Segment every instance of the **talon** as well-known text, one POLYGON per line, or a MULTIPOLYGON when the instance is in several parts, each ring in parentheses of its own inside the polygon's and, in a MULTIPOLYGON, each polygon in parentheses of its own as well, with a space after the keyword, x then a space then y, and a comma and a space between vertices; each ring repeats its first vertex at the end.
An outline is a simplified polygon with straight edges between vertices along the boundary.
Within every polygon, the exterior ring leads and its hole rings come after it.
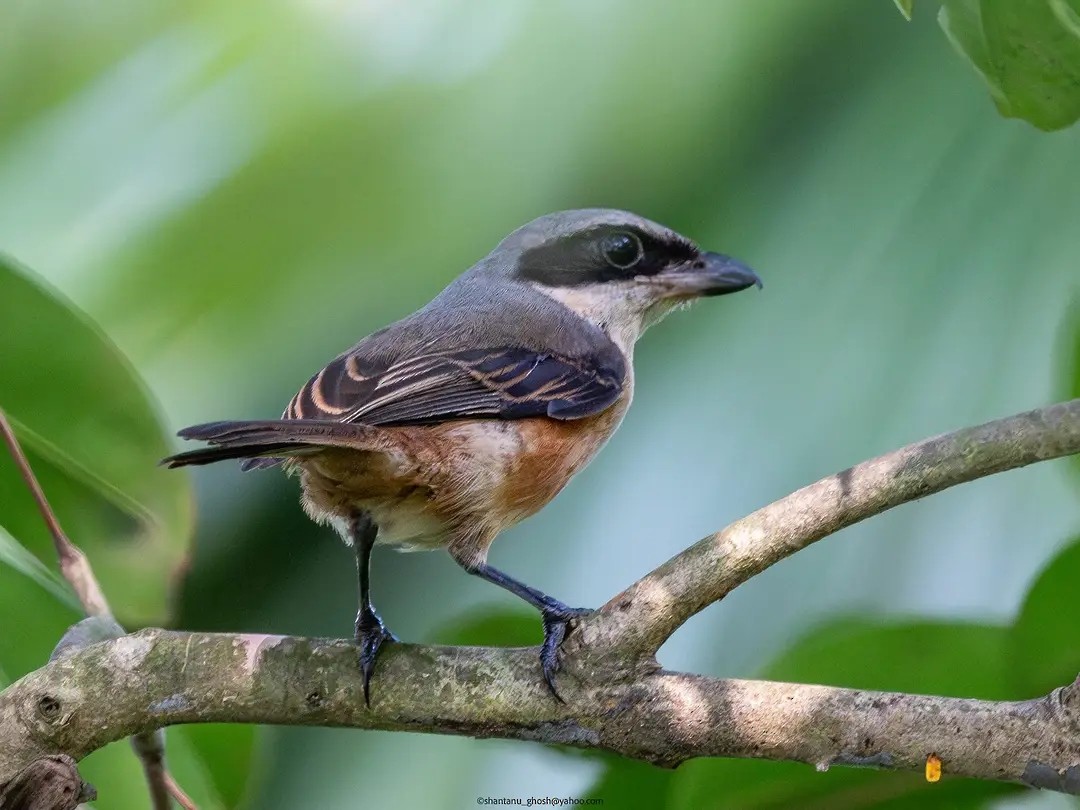
POLYGON ((365 609, 358 614, 355 627, 355 640, 359 648, 359 663, 363 678, 363 688, 366 707, 370 708, 370 683, 378 654, 384 642, 398 642, 397 637, 385 628, 381 619, 373 610, 365 609))
POLYGON ((572 631, 578 618, 593 613, 588 609, 563 608, 558 610, 547 611, 542 614, 544 633, 544 640, 541 647, 540 660, 544 679, 553 696, 561 703, 566 702, 557 691, 555 676, 559 669, 558 650, 565 639, 572 631))

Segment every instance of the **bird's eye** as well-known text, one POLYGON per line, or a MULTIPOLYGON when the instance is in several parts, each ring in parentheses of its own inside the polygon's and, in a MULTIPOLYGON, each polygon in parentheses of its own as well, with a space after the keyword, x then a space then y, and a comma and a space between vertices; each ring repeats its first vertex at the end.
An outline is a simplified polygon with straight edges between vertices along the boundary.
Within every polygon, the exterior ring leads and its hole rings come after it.
POLYGON ((628 269, 642 259, 643 249, 640 239, 632 233, 618 233, 607 238, 603 245, 603 254, 608 263, 619 269, 628 269))

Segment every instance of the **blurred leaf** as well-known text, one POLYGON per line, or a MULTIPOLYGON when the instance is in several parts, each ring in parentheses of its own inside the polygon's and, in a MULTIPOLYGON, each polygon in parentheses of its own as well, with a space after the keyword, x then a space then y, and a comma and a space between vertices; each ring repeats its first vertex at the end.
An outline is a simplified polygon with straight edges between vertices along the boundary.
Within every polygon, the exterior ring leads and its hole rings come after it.
MULTIPOLYGON (((14 424, 36 474, 67 532, 89 553, 105 591, 124 595, 116 608, 140 623, 165 618, 170 579, 184 553, 190 518, 190 498, 187 477, 168 474, 155 465, 169 451, 153 407, 137 376, 107 339, 80 314, 11 261, 0 258, 0 318, 6 326, 0 337, 0 402, 14 424)), ((0 453, 0 522, 26 542, 21 546, 5 528, 0 533, 0 614, 12 618, 0 635, 0 666, 17 677, 46 663, 51 648, 80 617, 77 601, 54 570, 55 553, 41 517, 11 457, 0 453)), ((254 728, 171 732, 167 756, 176 776, 202 808, 235 806, 246 784, 254 728)), ((91 754, 80 767, 110 808, 144 808, 149 800, 141 767, 126 741, 91 754)))
POLYGON ((1072 682, 1080 672, 1080 638, 1075 631, 1080 618, 1080 606, 1076 599, 1077 584, 1080 580, 1080 536, 1051 561, 1038 576, 1028 593, 1011 633, 1009 656, 1010 668, 1021 697, 1035 697, 1072 682))
POLYGON ((538 645, 542 640, 542 627, 538 614, 525 612, 500 606, 479 606, 454 619, 432 636, 441 644, 464 646, 518 647, 538 645))
POLYGON ((599 799, 604 805, 616 807, 641 807, 662 808, 667 806, 667 799, 676 772, 641 762, 609 756, 604 756, 608 763, 599 780, 583 797, 599 799))
POLYGON ((914 0, 894 0, 895 3, 900 12, 907 21, 911 21, 913 13, 913 6, 914 0))
MULTIPOLYGON (((1006 646, 1009 632, 1006 628, 970 624, 923 621, 888 626, 860 619, 837 620, 807 634, 765 669, 764 677, 775 680, 830 684, 844 687, 1000 699, 1011 697, 1004 674, 1006 646)), ((947 762, 943 782, 928 785, 922 774, 899 773, 837 767, 822 774, 805 764, 711 759, 689 762, 677 771, 668 807, 677 808, 885 807, 892 808, 979 806, 986 800, 1020 790, 1015 786, 949 778, 947 762)))
MULTIPOLYGON (((79 765, 81 775, 98 789, 99 799, 93 806, 115 810, 146 810, 150 805, 148 790, 139 760, 135 755, 128 740, 122 740, 113 743, 89 755, 79 765)), ((201 810, 223 810, 237 806, 226 801, 218 794, 209 776, 204 762, 193 748, 184 732, 187 727, 177 727, 166 730, 166 763, 175 779, 201 810)))
POLYGON ((1071 375, 1071 386, 1069 394, 1069 398, 1080 398, 1080 303, 1072 307, 1072 332, 1071 375))
POLYGON ((61 600, 38 580, 26 576, 7 565, 0 565, 0 616, 4 617, 0 632, 0 665, 12 680, 44 665, 49 659, 54 647, 68 628, 82 618, 81 612, 74 605, 61 600))
POLYGON ((7 531, 0 525, 0 562, 27 576, 59 600, 77 611, 80 607, 77 599, 69 587, 58 574, 46 567, 44 563, 18 543, 7 531))
MULTIPOLYGON (((8 414, 65 529, 89 555, 106 593, 122 595, 123 601, 113 606, 121 616, 133 623, 160 622, 167 616, 169 581, 184 557, 190 525, 190 491, 187 477, 158 468, 157 461, 169 451, 156 412, 138 377, 105 336, 87 319, 13 261, 0 259, 0 360, 0 404, 8 414)), ((0 522, 50 567, 54 554, 47 531, 7 454, 0 461, 0 492, 4 505, 0 522)))
POLYGON ((1000 700, 1015 698, 1006 675, 1006 658, 1009 628, 970 623, 924 620, 893 624, 853 618, 834 620, 804 636, 764 670, 763 676, 768 679, 834 685, 852 688, 907 692, 1000 700), (978 669, 966 665, 973 659, 980 662, 978 669))
POLYGON ((179 740, 205 770, 206 780, 226 807, 235 807, 240 805, 252 777, 258 728, 252 725, 230 724, 194 724, 169 728, 167 742, 170 762, 176 762, 172 750, 179 740))
POLYGON ((947 809, 988 807, 1003 796, 1020 792, 1024 789, 1018 786, 963 779, 950 779, 947 773, 939 783, 929 785, 921 774, 835 767, 824 773, 799 763, 756 760, 701 759, 689 762, 678 769, 666 807, 672 810, 720 808, 735 810, 746 808, 777 810, 792 808, 803 810, 856 810, 860 808, 887 808, 891 810, 947 809))
POLYGON ((1000 112, 1005 116, 1023 118, 1042 130, 1062 129, 1080 118, 1080 0, 945 0, 939 16, 939 22, 952 43, 981 73, 1000 112))
MULTIPOLYGON (((79 763, 80 775, 87 781, 94 785, 98 793, 98 800, 89 807, 95 808, 107 808, 111 810, 146 810, 150 805, 149 793, 140 763, 134 754, 128 740, 120 740, 90 754, 79 763)), ((172 768, 172 752, 167 749, 167 760, 172 768)), ((191 785, 182 783, 185 790, 191 790, 191 785)), ((220 808, 220 805, 209 804, 209 808, 220 808)), ((200 791, 191 794, 193 799, 200 791)), ((203 810, 203 804, 198 805, 203 810)), ((199 799, 206 800, 200 795, 199 799)))
MULTIPOLYGON (((1064 339, 1065 349, 1064 372, 1064 399, 1080 398, 1080 299, 1075 297, 1064 318, 1064 339)), ((1069 458, 1076 468, 1080 470, 1080 455, 1069 458)))

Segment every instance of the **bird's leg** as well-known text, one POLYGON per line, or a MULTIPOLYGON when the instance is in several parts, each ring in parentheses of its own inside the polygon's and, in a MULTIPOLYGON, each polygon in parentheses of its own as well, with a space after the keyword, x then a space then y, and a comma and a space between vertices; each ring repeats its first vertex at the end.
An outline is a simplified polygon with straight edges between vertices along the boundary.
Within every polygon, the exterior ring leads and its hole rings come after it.
POLYGON ((380 647, 386 641, 397 641, 396 637, 386 629, 372 605, 370 597, 370 559, 378 532, 378 527, 367 513, 356 513, 351 517, 349 527, 356 559, 359 591, 359 608, 355 623, 355 639, 359 649, 359 662, 363 677, 365 704, 370 708, 370 682, 380 647))
POLYGON ((544 679, 553 695, 562 702, 555 683, 555 674, 558 669, 557 651, 570 630, 570 623, 573 619, 593 612, 588 609, 570 607, 548 595, 519 581, 484 562, 466 562, 459 560, 463 567, 470 573, 499 586, 521 598, 540 611, 542 616, 544 635, 540 658, 544 679))

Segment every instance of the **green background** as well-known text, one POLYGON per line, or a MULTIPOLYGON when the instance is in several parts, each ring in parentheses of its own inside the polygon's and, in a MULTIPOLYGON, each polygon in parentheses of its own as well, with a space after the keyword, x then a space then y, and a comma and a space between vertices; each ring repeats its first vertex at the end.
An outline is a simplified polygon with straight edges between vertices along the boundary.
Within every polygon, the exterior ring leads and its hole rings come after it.
MULTIPOLYGON (((492 562, 571 604, 597 605, 699 537, 811 480, 913 440, 1080 394, 1080 135, 1069 124, 1073 41, 1041 16, 1045 3, 948 2, 950 32, 985 78, 952 49, 927 2, 906 23, 891 3, 854 0, 719 2, 298 0, 268 3, 16 0, 0 7, 0 249, 15 259, 0 267, 0 405, 11 413, 67 528, 90 555, 121 622, 204 630, 349 635, 355 603, 351 555, 301 514, 294 485, 275 471, 242 475, 233 465, 171 474, 152 465, 173 446, 165 433, 199 420, 276 416, 306 377, 359 337, 421 305, 519 223, 555 209, 599 205, 632 209, 746 261, 765 278, 765 291, 706 302, 663 323, 638 348, 636 402, 616 438, 552 505, 499 540, 492 562), (1001 11, 1024 6, 1033 14, 1003 29, 1001 11)), ((1080 574, 1080 465, 1061 460, 971 484, 858 525, 771 569, 688 623, 660 652, 664 665, 721 676, 766 677, 991 698, 1030 698, 1074 678, 1080 666, 1075 585, 1080 574)), ((609 807, 1067 807, 1073 800, 951 779, 930 787, 920 776, 760 762, 698 761, 673 771, 526 744, 345 730, 202 727, 168 731, 170 765, 203 808, 471 807, 479 796, 601 796, 609 807)), ((376 553, 374 595, 387 624, 405 640, 512 644, 539 641, 539 622, 510 597, 461 573, 447 556, 376 553)), ((41 665, 76 612, 54 576, 49 543, 6 457, 0 464, 0 572, 0 684, 41 665)), ((109 810, 148 806, 137 763, 122 742, 90 757, 83 768, 109 810)))

